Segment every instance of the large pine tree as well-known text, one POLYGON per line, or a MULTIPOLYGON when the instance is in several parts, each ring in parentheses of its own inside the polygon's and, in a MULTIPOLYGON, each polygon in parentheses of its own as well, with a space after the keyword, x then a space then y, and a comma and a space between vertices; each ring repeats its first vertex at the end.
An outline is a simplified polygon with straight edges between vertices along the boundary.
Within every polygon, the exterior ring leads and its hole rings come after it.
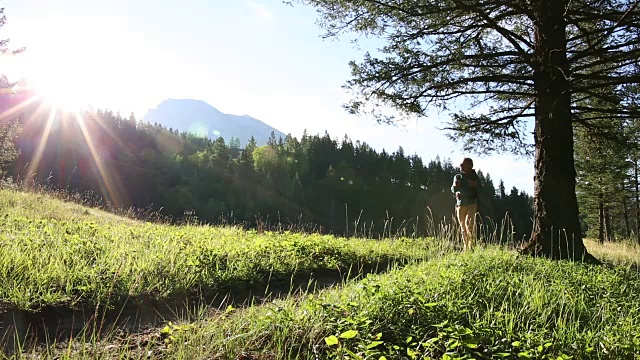
POLYGON ((590 125, 590 121, 634 116, 638 112, 610 93, 640 80, 640 73, 634 65, 640 54, 640 14, 637 1, 619 0, 294 0, 316 7, 321 17, 320 23, 332 37, 347 31, 384 38, 386 43, 377 56, 367 54, 361 63, 352 63, 352 78, 346 85, 357 94, 347 107, 354 112, 372 110, 382 120, 394 120, 379 112, 379 105, 389 106, 405 114, 428 116, 429 105, 447 106, 451 100, 462 97, 470 99, 473 104, 487 103, 490 110, 477 114, 466 112, 453 115, 450 128, 467 149, 524 152, 531 150, 526 131, 528 118, 534 120, 535 186, 534 202, 535 208, 534 233, 524 251, 556 258, 596 261, 587 251, 582 240, 575 187, 576 183, 573 135, 574 126, 578 124, 595 131, 590 125), (619 105, 613 109, 609 106, 584 105, 590 98, 619 105))

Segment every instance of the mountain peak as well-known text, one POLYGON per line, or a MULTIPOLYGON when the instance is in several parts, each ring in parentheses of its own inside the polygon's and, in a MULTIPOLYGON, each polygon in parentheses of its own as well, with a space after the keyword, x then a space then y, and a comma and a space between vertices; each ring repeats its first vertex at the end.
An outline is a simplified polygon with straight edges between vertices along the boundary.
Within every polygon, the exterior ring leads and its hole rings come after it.
POLYGON ((241 144, 246 144, 252 135, 258 144, 262 145, 266 143, 272 131, 278 136, 285 138, 285 134, 263 122, 246 114, 241 116, 223 113, 209 104, 202 100, 169 98, 160 103, 155 109, 149 109, 142 120, 151 123, 157 123, 166 127, 203 135, 212 138, 223 137, 227 143, 232 136, 240 139, 241 144))

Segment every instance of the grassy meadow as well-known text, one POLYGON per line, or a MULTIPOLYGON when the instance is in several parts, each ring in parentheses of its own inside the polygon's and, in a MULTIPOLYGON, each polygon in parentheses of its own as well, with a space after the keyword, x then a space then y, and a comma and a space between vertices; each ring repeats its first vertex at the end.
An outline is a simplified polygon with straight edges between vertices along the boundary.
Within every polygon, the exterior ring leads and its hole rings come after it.
POLYGON ((117 304, 140 296, 161 299, 215 295, 221 292, 243 291, 252 286, 260 288, 271 281, 288 287, 296 277, 308 278, 314 275, 355 275, 363 271, 381 271, 390 266, 427 259, 434 241, 405 239, 377 241, 305 234, 246 231, 233 227, 217 227, 197 225, 174 226, 148 223, 120 218, 104 212, 58 201, 45 195, 35 195, 5 190, 0 195, 0 297, 4 303, 20 310, 33 310, 54 306, 103 305, 108 301, 117 304))
POLYGON ((22 344, 11 355, 17 358, 94 359, 130 358, 141 359, 523 359, 635 359, 640 351, 640 299, 639 248, 631 243, 601 244, 587 240, 588 249, 607 265, 597 266, 518 256, 515 252, 492 245, 461 254, 449 240, 400 238, 387 240, 349 239, 307 234, 245 231, 238 228, 191 225, 173 226, 126 219, 95 209, 60 201, 48 195, 0 190, 0 299, 4 307, 35 314, 46 307, 69 308, 111 304, 114 308, 131 298, 151 297, 157 300, 182 299, 206 300, 258 288, 265 295, 258 301, 209 308, 204 300, 193 313, 135 330, 112 328, 99 336, 88 330, 69 339, 48 339, 22 344), (297 277, 309 282, 309 287, 294 288, 297 277), (278 289, 286 296, 268 297, 278 289), (332 286, 310 286, 322 282, 332 286))
POLYGON ((521 258, 498 249, 484 249, 476 252, 450 255, 346 284, 340 288, 243 310, 229 316, 208 319, 177 330, 175 338, 170 338, 168 350, 172 357, 203 359, 218 356, 229 359, 245 352, 256 358, 300 358, 313 359, 317 357, 368 359, 430 358, 443 359, 508 358, 512 359, 631 358, 640 352, 640 331, 637 327, 640 317, 640 278, 634 270, 620 268, 612 269, 539 259, 521 258))

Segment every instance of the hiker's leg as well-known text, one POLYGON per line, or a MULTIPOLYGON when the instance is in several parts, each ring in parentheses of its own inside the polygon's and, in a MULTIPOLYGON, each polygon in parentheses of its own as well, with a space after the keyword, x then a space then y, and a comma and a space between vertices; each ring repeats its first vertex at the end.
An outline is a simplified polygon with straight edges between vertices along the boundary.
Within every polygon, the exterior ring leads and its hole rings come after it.
POLYGON ((467 229, 469 236, 469 247, 475 246, 476 240, 476 224, 477 208, 477 204, 468 205, 467 220, 468 218, 467 229))
POLYGON ((470 249, 471 245, 470 240, 470 235, 468 225, 469 211, 469 207, 466 205, 462 206, 460 206, 460 214, 461 228, 464 244, 464 248, 465 250, 470 249))
POLYGON ((465 224, 466 220, 466 212, 464 207, 462 206, 456 206, 456 215, 458 222, 460 226, 460 229, 463 240, 464 247, 465 251, 467 246, 466 233, 466 228, 465 224))
POLYGON ((469 251, 472 247, 472 235, 470 229, 470 222, 472 214, 471 215, 470 209, 468 205, 465 205, 464 227, 465 241, 465 248, 469 251))

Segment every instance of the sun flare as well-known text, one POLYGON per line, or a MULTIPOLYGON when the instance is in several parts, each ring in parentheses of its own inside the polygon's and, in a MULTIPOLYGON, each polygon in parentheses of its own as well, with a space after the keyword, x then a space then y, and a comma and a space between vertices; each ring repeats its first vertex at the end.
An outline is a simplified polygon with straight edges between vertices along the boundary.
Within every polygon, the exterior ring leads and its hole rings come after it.
POLYGON ((102 80, 101 76, 110 71, 104 70, 100 75, 98 66, 103 65, 98 61, 91 61, 91 57, 82 54, 79 49, 72 48, 61 50, 49 50, 50 56, 45 60, 35 59, 29 62, 26 75, 27 85, 33 89, 45 102, 62 110, 71 112, 85 110, 93 103, 109 97, 109 89, 102 80))
POLYGON ((39 21, 21 22, 20 37, 21 43, 26 49, 22 54, 2 59, 2 67, 13 80, 24 80, 28 88, 32 90, 47 103, 60 109, 71 112, 86 109, 90 106, 97 108, 111 108, 115 106, 130 106, 132 100, 152 91, 155 87, 152 83, 161 80, 150 78, 149 74, 143 76, 139 74, 159 67, 151 60, 160 56, 152 51, 142 35, 124 31, 123 19, 111 17, 78 17, 55 14, 49 18, 39 21))
POLYGON ((53 80, 45 80, 43 81, 38 81, 33 83, 32 87, 36 94, 47 104, 64 111, 73 112, 81 111, 87 109, 91 103, 90 99, 86 98, 86 92, 83 93, 83 87, 73 84, 73 81, 67 80, 66 83, 53 80))

